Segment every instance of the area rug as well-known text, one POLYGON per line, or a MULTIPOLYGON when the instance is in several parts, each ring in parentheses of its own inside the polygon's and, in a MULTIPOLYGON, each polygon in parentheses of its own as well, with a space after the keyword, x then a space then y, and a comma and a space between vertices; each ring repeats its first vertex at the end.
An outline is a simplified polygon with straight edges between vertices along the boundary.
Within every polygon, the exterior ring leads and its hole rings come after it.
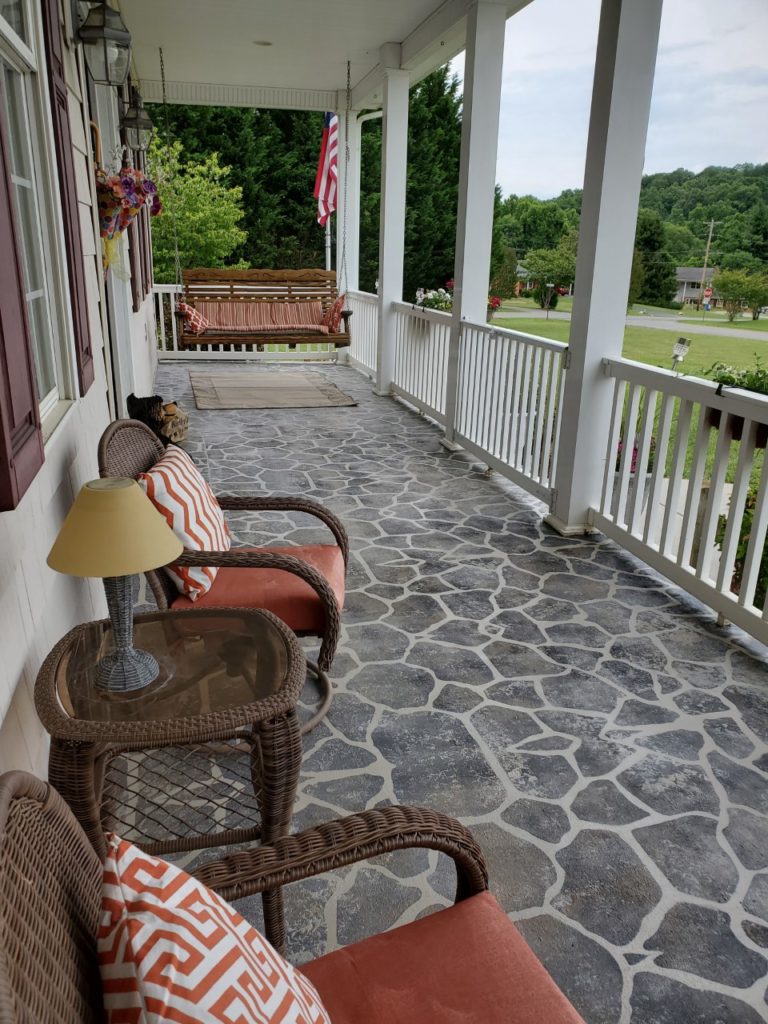
POLYGON ((318 372, 270 371, 251 369, 237 372, 212 372, 190 371, 189 376, 197 408, 202 410, 312 408, 354 406, 359 403, 318 372))

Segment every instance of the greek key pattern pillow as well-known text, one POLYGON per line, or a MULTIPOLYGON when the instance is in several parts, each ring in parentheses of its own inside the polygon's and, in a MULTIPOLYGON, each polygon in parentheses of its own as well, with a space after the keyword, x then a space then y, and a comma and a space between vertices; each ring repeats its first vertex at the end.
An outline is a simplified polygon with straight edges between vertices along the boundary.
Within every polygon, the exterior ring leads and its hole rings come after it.
POLYGON ((163 1022, 205 1022, 231 1024, 331 1024, 313 984, 276 952, 272 945, 211 890, 175 866, 143 853, 132 844, 109 834, 103 875, 101 915, 97 941, 105 1007, 109 1024, 159 1024, 163 1022))

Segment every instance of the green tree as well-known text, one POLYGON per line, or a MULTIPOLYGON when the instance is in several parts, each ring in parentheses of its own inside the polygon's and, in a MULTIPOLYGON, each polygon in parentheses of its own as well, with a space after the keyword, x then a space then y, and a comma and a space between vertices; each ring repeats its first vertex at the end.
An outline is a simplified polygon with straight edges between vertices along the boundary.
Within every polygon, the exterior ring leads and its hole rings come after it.
POLYGON ((561 244, 555 248, 531 250, 526 256, 524 264, 531 280, 536 282, 535 296, 542 309, 552 308, 551 300, 556 288, 562 286, 568 286, 573 280, 575 273, 575 258, 572 250, 568 244, 561 244), (546 287, 552 284, 552 288, 546 287))
POLYGON ((627 304, 629 309, 638 301, 644 287, 644 269, 642 259, 637 248, 633 249, 633 256, 630 281, 627 304))
POLYGON ((768 275, 764 274, 749 274, 747 287, 744 297, 747 308, 751 310, 753 320, 758 320, 762 308, 768 305, 768 275))
POLYGON ((715 293, 722 301, 729 321, 733 321, 738 313, 740 313, 747 300, 746 297, 750 287, 749 275, 740 271, 723 271, 713 277, 712 286, 715 293))
POLYGON ((233 266, 231 255, 245 240, 246 234, 239 225, 243 218, 241 187, 228 185, 229 168, 220 164, 218 156, 213 153, 199 161, 182 162, 182 145, 178 142, 163 148, 155 138, 149 152, 149 173, 156 183, 163 205, 162 213, 153 219, 152 234, 155 281, 172 283, 175 279, 175 250, 177 241, 181 268, 233 266))
POLYGON ((635 246, 640 255, 643 268, 643 286, 640 292, 639 301, 664 306, 669 304, 676 292, 676 273, 674 261, 664 247, 666 242, 664 224, 659 213, 653 210, 639 208, 637 224, 635 246))
POLYGON ((518 263, 516 251, 510 248, 504 250, 501 264, 498 270, 491 279, 490 293, 503 299, 510 298, 515 294, 515 288, 518 282, 517 267, 518 263))

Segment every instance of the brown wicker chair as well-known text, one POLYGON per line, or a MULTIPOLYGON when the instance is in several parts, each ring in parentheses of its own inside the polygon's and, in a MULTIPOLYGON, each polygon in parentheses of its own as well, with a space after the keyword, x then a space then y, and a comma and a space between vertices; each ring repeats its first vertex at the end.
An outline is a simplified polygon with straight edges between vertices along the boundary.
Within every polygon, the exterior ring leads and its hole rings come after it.
MULTIPOLYGON (((346 531, 338 518, 318 502, 302 497, 218 496, 222 510, 236 512, 297 511, 313 516, 327 526, 336 543, 289 548, 234 548, 227 552, 185 552, 178 564, 193 566, 217 566, 220 570, 209 592, 194 603, 195 608, 234 606, 265 608, 277 615, 298 635, 316 635, 322 637, 317 665, 311 664, 320 682, 323 696, 319 710, 301 729, 305 734, 325 716, 331 701, 331 686, 327 673, 331 666, 339 638, 341 609, 337 593, 343 597, 343 580, 348 563, 349 549, 346 531), (270 588, 268 584, 274 582, 276 571, 284 584, 270 588), (270 590, 266 599, 263 590, 270 590)), ((98 452, 99 471, 102 477, 135 477, 151 468, 164 452, 163 444, 146 424, 136 420, 118 420, 108 426, 99 441, 98 452)), ((190 607, 192 602, 180 595, 170 576, 163 569, 145 573, 159 609, 190 607)))
MULTIPOLYGON (((470 834, 457 822, 433 812, 404 807, 389 807, 346 817, 264 846, 209 862, 196 874, 226 900, 236 899, 345 866, 370 857, 412 847, 432 848, 453 857, 457 872, 457 905, 413 923, 334 952, 301 968, 317 986, 334 1024, 379 1024, 396 1019, 403 1024, 429 1024, 447 1019, 442 1012, 447 1007, 465 1010, 450 1018, 495 1024, 583 1024, 489 894, 484 857, 470 834), (423 958, 435 954, 426 970, 423 958), (435 944, 422 950, 421 939, 435 944)), ((0 776, 0 1024, 99 1024, 104 1021, 96 948, 100 903, 101 861, 67 806, 51 786, 21 771, 0 776)))

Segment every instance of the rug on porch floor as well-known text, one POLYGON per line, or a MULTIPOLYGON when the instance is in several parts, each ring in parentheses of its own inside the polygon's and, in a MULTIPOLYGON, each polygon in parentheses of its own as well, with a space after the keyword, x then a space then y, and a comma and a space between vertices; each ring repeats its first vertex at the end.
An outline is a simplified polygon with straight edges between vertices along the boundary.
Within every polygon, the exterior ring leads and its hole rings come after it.
POLYGON ((234 372, 212 372, 190 371, 189 376, 197 408, 203 410, 308 408, 355 406, 357 401, 345 393, 321 374, 316 372, 280 371, 269 371, 254 369, 234 372))

